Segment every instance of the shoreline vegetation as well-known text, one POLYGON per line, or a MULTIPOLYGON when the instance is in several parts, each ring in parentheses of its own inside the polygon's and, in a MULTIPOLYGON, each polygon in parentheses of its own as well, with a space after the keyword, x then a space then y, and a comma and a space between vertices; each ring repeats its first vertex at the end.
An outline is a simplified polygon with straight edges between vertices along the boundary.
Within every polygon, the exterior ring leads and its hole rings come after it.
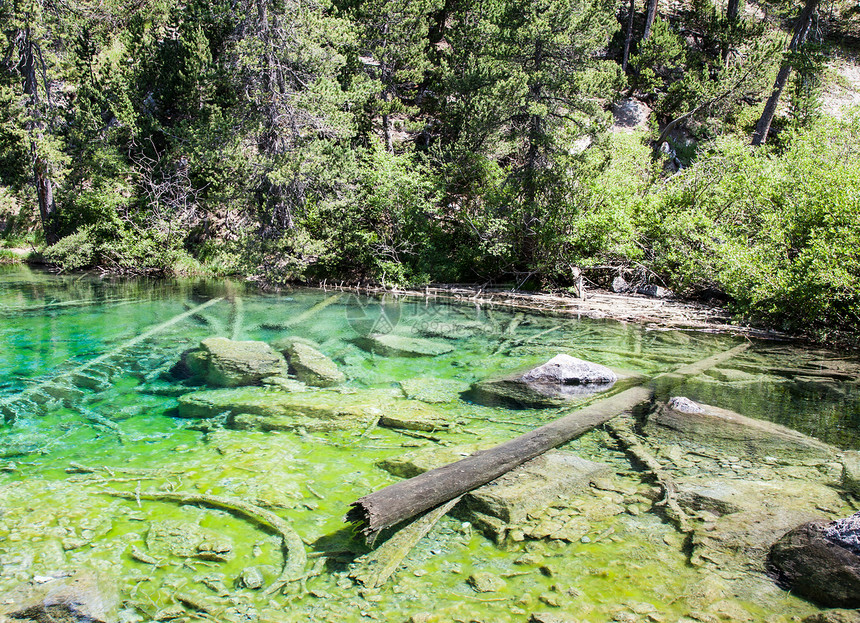
MULTIPOLYGON (((82 1, 77 9, 32 1, 1 5, 3 61, 0 71, 0 264, 23 255, 64 272, 92 269, 116 275, 239 275, 265 288, 303 284, 372 284, 386 291, 421 290, 428 284, 476 284, 563 296, 595 291, 672 293, 678 301, 704 301, 739 321, 823 343, 857 345, 860 339, 860 77, 851 61, 860 45, 860 14, 849 0, 753 3, 691 0, 664 7, 651 0, 643 7, 615 0, 342 0, 144 1, 131 8, 116 0, 82 1)), ((599 314, 614 304, 592 297, 599 314)))
MULTIPOLYGON (((248 280, 252 284, 264 291, 277 291, 294 287, 313 288, 329 292, 349 293, 368 296, 391 296, 401 299, 417 299, 511 308, 528 313, 627 322, 646 325, 652 331, 696 331, 778 341, 806 342, 831 347, 860 348, 851 336, 837 336, 828 342, 817 341, 809 335, 787 333, 738 319, 724 306, 676 297, 658 298, 636 293, 615 293, 602 289, 585 288, 585 297, 578 297, 566 292, 538 291, 520 291, 509 288, 475 284, 429 284, 419 288, 385 287, 373 284, 329 283, 325 281, 272 284, 248 280)), ((0 263, 28 263, 56 272, 56 267, 46 267, 44 260, 28 250, 20 249, 5 262, 0 248, 0 263)), ((217 275, 205 270, 169 275, 160 274, 156 277, 189 277, 230 278, 238 275, 217 275)), ((104 271, 83 270, 77 272, 130 278, 142 276, 104 271)))

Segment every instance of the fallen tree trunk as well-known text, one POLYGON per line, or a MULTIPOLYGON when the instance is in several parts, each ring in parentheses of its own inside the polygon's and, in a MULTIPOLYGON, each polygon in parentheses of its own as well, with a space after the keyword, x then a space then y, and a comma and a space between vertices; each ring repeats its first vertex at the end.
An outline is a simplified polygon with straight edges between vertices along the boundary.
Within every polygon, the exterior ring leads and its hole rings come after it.
POLYGON ((458 503, 461 498, 457 497, 434 509, 405 527, 389 539, 380 547, 356 561, 360 565, 348 575, 353 579, 368 588, 377 588, 383 585, 396 570, 404 559, 415 546, 436 524, 440 519, 458 503))
POLYGON ((345 521, 361 523, 361 533, 370 543, 380 530, 395 525, 416 515, 466 493, 493 480, 535 457, 570 440, 651 399, 652 391, 644 386, 637 386, 590 405, 505 443, 461 460, 389 486, 353 502, 345 521))
MULTIPOLYGON (((640 404, 651 401, 654 393, 653 388, 639 385, 593 403, 503 444, 397 483, 365 496, 352 503, 346 517, 346 522, 355 522, 368 543, 372 543, 379 532, 486 484, 524 463, 605 423, 620 414, 631 411, 640 404)), ((751 344, 746 343, 657 377, 664 384, 698 374, 748 349, 751 344)))

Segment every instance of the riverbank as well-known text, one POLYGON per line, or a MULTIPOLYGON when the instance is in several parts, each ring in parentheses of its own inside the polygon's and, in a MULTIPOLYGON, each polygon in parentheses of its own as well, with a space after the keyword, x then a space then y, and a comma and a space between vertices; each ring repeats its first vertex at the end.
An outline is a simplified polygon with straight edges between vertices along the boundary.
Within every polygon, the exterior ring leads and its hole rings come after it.
POLYGON ((384 288, 372 286, 333 286, 319 282, 316 287, 329 291, 340 291, 364 294, 386 294, 398 297, 417 298, 433 301, 450 300, 456 302, 505 307, 536 313, 554 314, 569 317, 612 320, 645 325, 646 330, 663 331, 694 331, 779 340, 801 339, 802 338, 766 328, 756 327, 738 322, 726 308, 673 298, 658 298, 635 294, 619 294, 601 290, 587 291, 585 298, 546 292, 525 292, 499 288, 490 288, 472 285, 436 284, 419 289, 384 288))

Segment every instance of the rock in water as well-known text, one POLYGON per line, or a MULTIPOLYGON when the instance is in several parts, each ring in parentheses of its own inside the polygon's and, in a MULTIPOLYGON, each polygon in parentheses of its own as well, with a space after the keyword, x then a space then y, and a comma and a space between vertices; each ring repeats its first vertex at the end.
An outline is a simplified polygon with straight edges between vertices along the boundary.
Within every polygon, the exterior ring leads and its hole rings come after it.
POLYGON ((286 375, 287 367, 285 358, 265 342, 255 341, 235 341, 220 337, 212 337, 202 341, 198 349, 184 353, 182 360, 171 372, 178 377, 195 377, 204 380, 207 384, 219 387, 234 387, 260 384, 263 379, 273 376, 286 375))
POLYGON ((560 385, 596 385, 611 384, 618 380, 617 375, 608 367, 593 363, 564 354, 559 354, 554 357, 544 364, 525 373, 521 378, 522 382, 529 383, 560 385))
POLYGON ((282 353, 288 357, 291 370, 299 380, 309 385, 321 387, 328 387, 343 383, 346 379, 344 375, 338 368, 335 362, 318 350, 304 343, 297 341, 288 346, 282 353))
POLYGON ((356 344, 364 350, 392 357, 411 357, 436 356, 452 352, 455 348, 448 344, 426 339, 409 337, 392 334, 374 334, 367 337, 355 340, 356 344))
POLYGON ((116 619, 116 610, 118 603, 118 596, 113 582, 103 577, 82 570, 71 577, 57 577, 36 586, 29 583, 22 585, 0 599, 0 620, 27 623, 110 623, 116 619))
POLYGON ((860 558, 850 550, 832 541, 825 534, 833 523, 815 521, 800 525, 776 542, 770 551, 770 561, 780 581, 795 593, 828 607, 855 608, 860 607, 860 558))
POLYGON ((475 591, 480 593, 495 592, 499 591, 505 588, 507 584, 504 579, 492 573, 486 572, 478 572, 468 577, 468 583, 475 591))
MULTIPOLYGON (((541 366, 524 372, 520 372, 487 379, 474 384, 469 392, 464 395, 465 399, 487 406, 503 406, 516 409, 529 408, 552 408, 564 406, 572 399, 585 397, 611 388, 620 376, 607 367, 582 360, 560 353, 541 366)), ((632 379, 631 375, 621 375, 626 379, 632 379)))
POLYGON ((775 423, 746 417, 734 412, 705 404, 700 404, 678 397, 671 399, 668 405, 659 405, 649 416, 645 431, 659 440, 677 443, 679 438, 685 438, 691 442, 698 443, 705 440, 725 453, 753 457, 759 459, 765 456, 785 456, 793 459, 804 458, 833 458, 836 454, 835 448, 801 433, 775 423))
POLYGON ((846 451, 841 455, 842 473, 842 485, 844 489, 857 495, 860 494, 860 452, 854 451, 846 451))
POLYGON ((364 429, 378 421, 380 425, 395 428, 430 431, 444 429, 450 425, 451 415, 437 407, 420 402, 401 398, 399 391, 392 389, 373 389, 344 392, 326 389, 302 392, 285 392, 265 388, 250 387, 244 388, 198 391, 180 396, 178 413, 181 417, 209 418, 228 413, 227 425, 235 429, 290 430, 301 428, 314 431, 364 429))
POLYGON ((239 585, 252 590, 256 590, 262 588, 264 581, 264 577, 260 569, 254 566, 243 569, 238 579, 239 585))
POLYGON ((860 511, 849 517, 835 521, 824 530, 824 536, 835 543, 848 549, 855 554, 860 555, 860 511))
POLYGON ((667 403, 670 408, 681 413, 704 413, 704 409, 697 403, 685 397, 676 396, 671 398, 667 403))
POLYGON ((837 609, 831 609, 808 616, 803 619, 801 623, 860 623, 860 612, 855 610, 837 609))
POLYGON ((399 382, 407 398, 429 403, 448 403, 458 401, 462 393, 468 391, 470 387, 468 383, 452 379, 418 377, 399 382))
POLYGON ((197 558, 205 560, 223 561, 231 557, 233 545, 230 539, 219 533, 202 527, 195 523, 175 520, 152 521, 146 539, 147 551, 156 556, 172 555, 182 558, 197 558))

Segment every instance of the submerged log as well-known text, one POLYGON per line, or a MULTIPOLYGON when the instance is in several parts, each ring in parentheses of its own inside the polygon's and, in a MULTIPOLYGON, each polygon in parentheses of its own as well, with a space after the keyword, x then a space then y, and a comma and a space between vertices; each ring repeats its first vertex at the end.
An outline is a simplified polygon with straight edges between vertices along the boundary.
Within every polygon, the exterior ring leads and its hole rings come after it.
POLYGON ((637 386, 595 403, 493 448, 390 486, 354 501, 346 518, 347 522, 359 522, 362 526, 361 532, 370 542, 380 530, 394 525, 470 491, 495 479, 527 461, 600 425, 619 414, 626 412, 651 399, 651 390, 643 386, 637 386))
POLYGON ((677 486, 669 474, 656 459, 640 442, 629 424, 620 424, 616 422, 611 422, 606 425, 610 432, 623 444, 627 451, 637 460, 644 465, 648 472, 661 488, 664 496, 656 505, 665 507, 667 516, 675 523, 679 530, 685 534, 693 531, 689 518, 677 502, 677 486))
POLYGON ((273 594, 281 589, 289 583, 303 578, 307 560, 307 555, 304 544, 299 536, 285 520, 273 513, 256 505, 234 498, 197 493, 165 492, 127 492, 107 490, 103 493, 116 497, 134 500, 168 501, 184 505, 204 505, 237 513, 275 532, 281 537, 284 556, 284 565, 280 575, 264 593, 273 594))
MULTIPOLYGON (((352 503, 345 520, 359 525, 362 535, 371 543, 379 532, 486 484, 520 465, 607 422, 619 415, 653 399, 653 388, 639 385, 593 403, 512 440, 444 466, 394 484, 363 497, 352 503)), ((749 348, 748 342, 658 377, 664 389, 674 381, 698 374, 731 358, 749 348)))

